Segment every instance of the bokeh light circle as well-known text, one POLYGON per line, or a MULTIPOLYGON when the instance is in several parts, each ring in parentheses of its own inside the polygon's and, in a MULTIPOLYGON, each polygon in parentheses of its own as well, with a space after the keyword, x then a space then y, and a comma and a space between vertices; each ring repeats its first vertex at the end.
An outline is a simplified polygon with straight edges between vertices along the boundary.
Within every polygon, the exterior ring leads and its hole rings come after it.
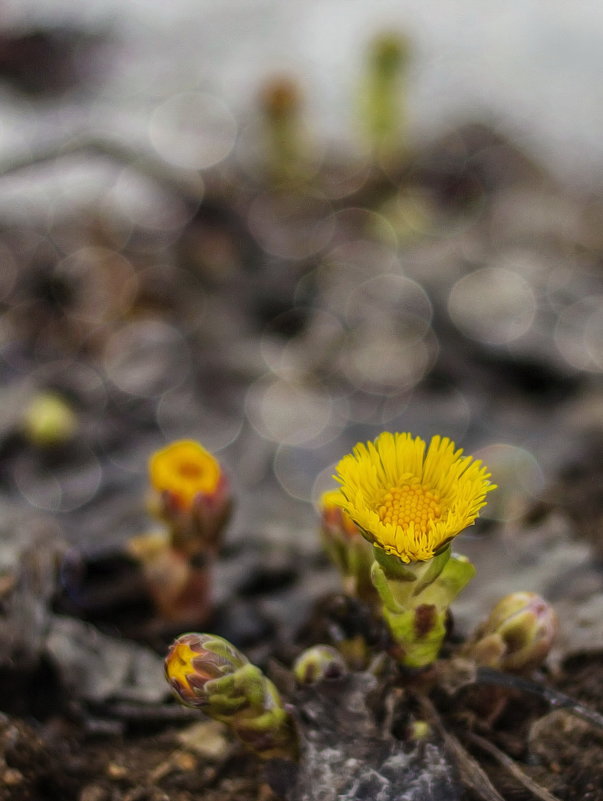
POLYGON ((544 486, 543 472, 535 456, 527 449, 506 443, 493 443, 471 454, 483 462, 492 474, 492 481, 497 484, 497 489, 488 494, 488 503, 480 512, 480 517, 500 521, 511 521, 520 517, 525 508, 526 500, 537 496, 544 486))
POLYGON ((56 302, 65 306, 66 313, 91 324, 98 324, 123 314, 130 307, 136 292, 135 272, 131 264, 124 256, 108 248, 89 246, 79 249, 60 261, 55 268, 53 278, 65 296, 65 300, 57 295, 56 302))
POLYGON ((249 420, 258 433, 268 440, 289 445, 300 445, 311 442, 320 437, 332 420, 332 402, 329 395, 293 382, 270 376, 259 379, 251 385, 246 395, 245 408, 249 420))
POLYGON ((416 385, 427 373, 435 361, 440 348, 437 339, 431 330, 421 339, 412 334, 408 343, 394 331, 366 326, 350 333, 346 342, 337 360, 337 366, 353 386, 366 392, 389 395, 407 391, 416 385))
POLYGON ((456 282, 449 295, 448 308, 450 316, 458 328, 469 337, 481 342, 494 345, 502 345, 517 339, 527 332, 533 323, 536 310, 536 298, 533 290, 525 279, 517 273, 503 268, 492 267, 480 269, 465 276, 456 282))
POLYGON ((331 356, 336 351, 345 335, 342 323, 335 315, 316 309, 297 307, 277 315, 266 327, 260 341, 260 351, 267 366, 275 373, 283 377, 290 377, 313 374, 327 375, 332 371, 331 356), (278 333, 296 328, 300 324, 300 320, 306 316, 310 317, 298 334, 287 337, 278 333))
POLYGON ((243 416, 213 408, 208 408, 199 396, 189 389, 180 388, 163 394, 157 408, 157 422, 167 440, 186 439, 196 439, 212 452, 217 453, 233 443, 240 434, 243 423, 243 416))
POLYGON ((432 317, 432 306, 426 292, 416 281, 393 273, 381 275, 370 279, 353 288, 347 297, 345 305, 345 320, 352 329, 358 325, 365 324, 371 327, 382 324, 390 325, 405 344, 410 344, 422 338, 429 329, 432 317))
POLYGON ((149 123, 149 137, 154 148, 165 161, 175 166, 187 169, 206 169, 220 162, 230 153, 236 140, 237 126, 234 116, 222 101, 208 94, 191 92, 184 92, 171 97, 156 108, 149 123))
POLYGON ((566 307, 559 315, 554 332, 554 339, 556 347, 567 362, 576 369, 592 372, 598 372, 603 371, 603 295, 594 295, 581 299, 566 307))
POLYGON ((281 258, 296 260, 307 258, 318 252, 328 244, 332 234, 330 203, 324 198, 315 195, 302 193, 292 194, 282 192, 260 195, 252 202, 248 215, 248 222, 250 230, 261 246, 268 254, 281 258))
POLYGON ((51 472, 41 461, 31 458, 30 454, 25 454, 14 463, 13 476, 16 487, 27 502, 36 508, 51 512, 72 512, 92 500, 99 490, 103 475, 103 469, 98 459, 92 451, 81 449, 77 463, 63 466, 55 466, 51 472))
POLYGON ((103 356, 103 364, 108 379, 121 390, 127 393, 141 397, 156 397, 181 384, 188 375, 191 365, 191 359, 189 349, 185 340, 176 328, 158 320, 150 319, 127 324, 116 330, 108 339, 103 356))
POLYGON ((280 485, 289 496, 304 501, 311 501, 313 496, 313 489, 316 478, 324 463, 324 459, 318 450, 286 445, 280 445, 277 449, 273 462, 273 472, 280 485))

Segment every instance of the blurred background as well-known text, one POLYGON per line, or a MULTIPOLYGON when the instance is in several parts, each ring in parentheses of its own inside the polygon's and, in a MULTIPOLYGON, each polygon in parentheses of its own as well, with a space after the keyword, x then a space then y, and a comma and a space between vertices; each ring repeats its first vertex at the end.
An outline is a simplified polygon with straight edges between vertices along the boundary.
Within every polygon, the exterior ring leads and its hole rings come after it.
MULTIPOLYGON (((271 553, 287 550, 274 575, 294 553, 315 558, 315 500, 332 483, 333 464, 358 441, 372 438, 384 429, 446 435, 485 460, 500 485, 473 546, 486 584, 506 557, 518 554, 518 521, 552 505, 551 489, 569 463, 597 464, 603 413, 600 378, 603 370, 603 136, 603 15, 597 2, 514 2, 494 11, 477 2, 324 0, 281 3, 275 0, 63 1, 4 1, 0 23, 0 445, 3 456, 0 479, 7 562, 14 557, 14 525, 39 515, 66 541, 89 545, 124 540, 146 525, 147 456, 169 439, 198 438, 222 460, 235 485, 239 506, 229 538, 233 551, 261 541, 271 553), (482 550, 492 526, 504 530, 498 549, 482 550)), ((589 528, 568 501, 564 520, 589 528)), ((571 565, 583 563, 586 551, 577 545, 571 565)), ((230 592, 232 584, 217 582, 217 594, 230 592)))

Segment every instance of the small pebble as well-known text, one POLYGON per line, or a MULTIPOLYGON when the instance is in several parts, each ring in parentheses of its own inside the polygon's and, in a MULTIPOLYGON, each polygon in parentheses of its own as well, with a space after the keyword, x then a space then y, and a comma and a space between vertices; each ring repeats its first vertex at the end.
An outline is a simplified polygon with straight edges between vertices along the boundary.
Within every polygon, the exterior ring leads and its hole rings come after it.
POLYGON ((12 768, 7 768, 2 775, 3 782, 8 786, 14 786, 20 784, 24 779, 23 774, 19 770, 12 768))
POLYGON ((123 766, 116 763, 109 763, 106 770, 107 774, 114 780, 119 780, 125 778, 128 772, 126 767, 123 766))
POLYGON ((109 797, 106 789, 100 785, 90 784, 83 787, 79 796, 78 801, 107 801, 108 797, 109 797))

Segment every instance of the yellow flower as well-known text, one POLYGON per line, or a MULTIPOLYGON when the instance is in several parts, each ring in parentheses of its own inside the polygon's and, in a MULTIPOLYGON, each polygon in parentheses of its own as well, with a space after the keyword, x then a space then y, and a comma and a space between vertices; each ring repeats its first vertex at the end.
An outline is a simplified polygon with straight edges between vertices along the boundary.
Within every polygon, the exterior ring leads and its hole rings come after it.
POLYGON ((149 464, 150 480, 153 487, 161 493, 166 493, 176 500, 177 504, 184 509, 190 507, 197 496, 210 496, 217 491, 222 475, 218 460, 197 442, 190 440, 175 441, 152 455, 149 464))
POLYGON ((479 511, 486 503, 486 494, 497 486, 489 482, 490 474, 481 462, 463 454, 448 438, 433 436, 426 454, 424 441, 407 433, 384 432, 373 442, 357 444, 352 453, 343 457, 337 465, 335 478, 341 483, 342 507, 370 541, 407 563, 428 560, 451 539, 476 520, 479 511))

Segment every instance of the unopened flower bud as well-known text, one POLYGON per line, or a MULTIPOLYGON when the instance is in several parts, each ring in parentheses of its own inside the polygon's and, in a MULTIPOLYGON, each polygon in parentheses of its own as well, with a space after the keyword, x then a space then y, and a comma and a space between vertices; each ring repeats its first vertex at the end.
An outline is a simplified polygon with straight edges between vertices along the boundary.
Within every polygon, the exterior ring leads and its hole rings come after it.
POLYGON ((205 551, 216 551, 222 532, 229 518, 232 506, 230 487, 217 459, 198 443, 190 440, 175 441, 152 455, 149 464, 150 483, 157 492, 157 514, 168 523, 172 532, 173 544, 184 551, 194 554, 205 551))
POLYGON ((410 44, 407 38, 400 34, 390 33, 384 33, 373 40, 370 50, 370 58, 373 69, 378 73, 387 75, 394 74, 399 70, 404 68, 409 59, 410 51, 410 44))
POLYGON ((340 538, 353 539, 357 536, 361 536, 358 528, 349 515, 342 507, 341 504, 343 497, 339 490, 332 490, 324 493, 321 498, 320 505, 322 529, 325 536, 332 538, 340 538))
POLYGON ((166 678, 179 699, 186 705, 202 709, 205 714, 228 725, 240 740, 260 757, 264 759, 280 758, 293 759, 297 752, 297 743, 290 716, 286 711, 276 687, 230 643, 217 635, 190 633, 177 638, 170 647, 165 662, 166 678))
POLYGON ((72 439, 77 428, 77 419, 75 413, 63 398, 52 392, 42 392, 35 396, 25 411, 23 422, 24 433, 32 444, 42 448, 60 445, 72 439))
POLYGON ((327 679, 339 678, 347 672, 347 666, 340 652, 330 645, 316 645, 304 651, 296 660, 293 667, 293 672, 297 681, 303 684, 310 684, 327 679))
POLYGON ((237 650, 226 640, 216 635, 189 633, 181 636, 172 643, 165 660, 166 678, 181 701, 188 706, 201 708, 209 704, 210 693, 205 689, 207 682, 229 675, 249 663, 246 657, 237 650))
POLYGON ((409 740, 417 742, 424 741, 431 737, 433 733, 431 725, 426 720, 413 720, 408 728, 407 736, 409 740))
POLYGON ((324 493, 320 499, 321 535, 325 549, 342 574, 344 589, 348 595, 357 596, 369 604, 374 602, 377 596, 370 577, 370 573, 373 560, 373 548, 361 534, 359 529, 348 514, 342 507, 343 496, 339 490, 333 490, 324 493))
POLYGON ((557 631, 557 618, 551 605, 534 592, 515 592, 504 597, 495 605, 486 621, 478 629, 473 639, 466 647, 466 652, 478 665, 496 668, 501 670, 522 672, 533 669, 542 663, 548 654, 557 631))
POLYGON ((262 89, 260 96, 260 104, 263 112, 269 117, 277 119, 282 119, 298 113, 301 105, 301 94, 297 83, 293 80, 287 77, 277 77, 268 82, 262 89))

